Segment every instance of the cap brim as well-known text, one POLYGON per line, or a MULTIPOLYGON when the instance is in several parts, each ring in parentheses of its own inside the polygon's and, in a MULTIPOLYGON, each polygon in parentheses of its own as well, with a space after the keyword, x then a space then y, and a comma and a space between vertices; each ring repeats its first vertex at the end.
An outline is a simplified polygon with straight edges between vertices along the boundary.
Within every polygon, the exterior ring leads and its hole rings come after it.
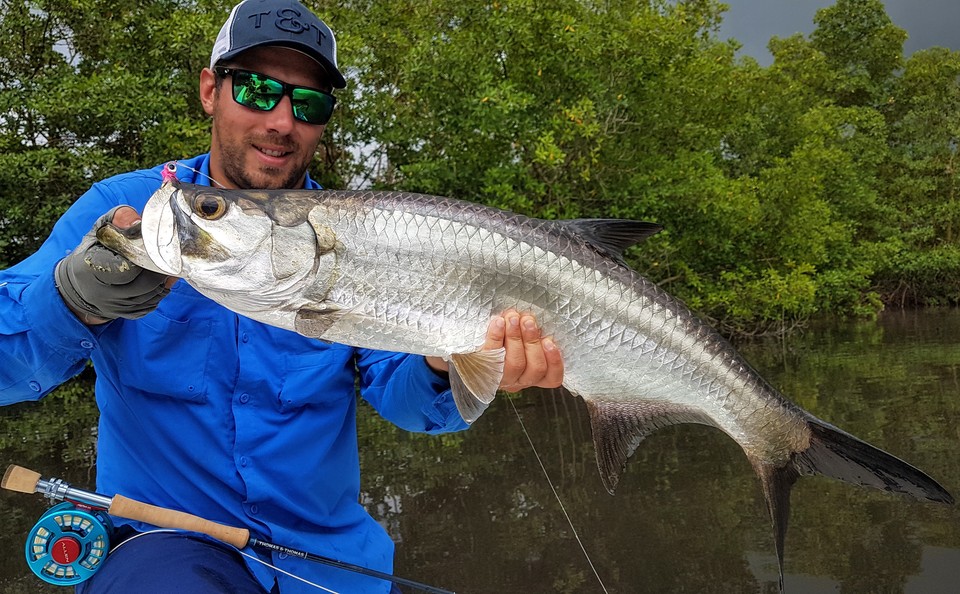
POLYGON ((293 50, 310 58, 320 66, 331 84, 333 88, 341 89, 346 87, 346 83, 345 79, 338 69, 327 60, 315 52, 310 50, 309 46, 292 43, 278 42, 267 42, 252 45, 226 52, 218 58, 218 62, 234 58, 246 51, 257 47, 274 46, 293 50))

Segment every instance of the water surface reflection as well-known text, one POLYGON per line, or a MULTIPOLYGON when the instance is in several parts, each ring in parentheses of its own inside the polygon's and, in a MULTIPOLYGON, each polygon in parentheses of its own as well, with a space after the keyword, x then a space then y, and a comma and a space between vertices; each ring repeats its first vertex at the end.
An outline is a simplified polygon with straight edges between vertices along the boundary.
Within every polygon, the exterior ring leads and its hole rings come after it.
MULTIPOLYGON (((599 482, 585 409, 578 400, 528 394, 515 400, 527 428, 609 592, 774 592, 777 572, 771 532, 758 481, 736 443, 714 429, 694 425, 667 428, 645 440, 629 464, 616 496, 610 497, 599 482)), ((382 515, 398 541, 398 571, 462 592, 602 592, 577 546, 509 404, 500 398, 469 432, 442 440, 397 435, 393 440, 373 441, 369 436, 392 430, 377 423, 365 433, 365 473, 369 497, 376 502, 390 494, 400 512, 382 515)), ((741 346, 747 357, 771 382, 811 412, 903 458, 929 473, 956 495, 960 495, 960 471, 956 462, 960 439, 960 313, 954 309, 885 314, 877 322, 819 322, 798 336, 741 346)), ((960 592, 960 513, 955 508, 926 504, 817 477, 802 479, 794 489, 791 522, 786 544, 787 592, 960 592)))
MULTIPOLYGON (((609 496, 599 481, 585 408, 579 400, 529 393, 513 400, 604 584, 610 592, 775 592, 776 568, 771 532, 758 482, 738 446, 720 432, 701 426, 671 427, 647 438, 631 461, 615 496, 609 496)), ((406 434, 363 410, 360 420, 365 502, 398 542, 397 573, 463 593, 602 592, 573 536, 507 399, 500 397, 469 432, 437 437, 406 434)), ((819 322, 801 335, 741 347, 754 366, 789 397, 818 416, 922 468, 955 495, 960 495, 960 470, 956 461, 960 442, 960 310, 885 313, 877 322, 819 322)), ((955 592, 960 575, 960 513, 954 508, 921 503, 820 478, 806 478, 796 485, 786 546, 787 592, 955 592)), ((96 413, 81 381, 45 403, 0 408, 0 464, 21 464, 92 487, 96 413)), ((23 538, 45 507, 36 497, 1 493, 0 510, 7 522, 7 537, 0 541, 0 594, 63 591, 43 588, 29 573, 22 558, 23 538)))

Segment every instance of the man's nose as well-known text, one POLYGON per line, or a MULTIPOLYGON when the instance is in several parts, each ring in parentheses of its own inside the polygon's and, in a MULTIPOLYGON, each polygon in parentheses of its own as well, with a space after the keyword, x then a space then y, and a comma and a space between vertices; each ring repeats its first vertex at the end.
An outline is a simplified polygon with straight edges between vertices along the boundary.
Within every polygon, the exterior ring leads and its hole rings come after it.
POLYGON ((297 121, 293 114, 292 101, 288 96, 284 95, 276 106, 271 110, 264 114, 267 118, 267 126, 269 130, 285 135, 290 133, 293 129, 297 121))

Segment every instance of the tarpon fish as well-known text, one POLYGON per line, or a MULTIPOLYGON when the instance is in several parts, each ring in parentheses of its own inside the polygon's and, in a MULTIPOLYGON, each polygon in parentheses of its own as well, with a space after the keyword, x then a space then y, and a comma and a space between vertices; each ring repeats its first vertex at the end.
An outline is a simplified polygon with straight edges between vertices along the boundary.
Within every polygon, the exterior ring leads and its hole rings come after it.
POLYGON ((481 351, 490 318, 510 308, 535 315, 545 335, 552 336, 562 353, 565 369, 563 386, 587 404, 602 482, 612 494, 628 460, 645 436, 660 428, 681 423, 700 423, 721 429, 741 446, 759 477, 773 523, 782 590, 783 554, 791 487, 799 476, 821 474, 854 484, 942 503, 953 503, 953 496, 925 473, 819 419, 782 397, 725 339, 678 300, 623 263, 622 251, 661 229, 657 225, 634 221, 595 219, 547 221, 448 198, 390 191, 284 191, 224 190, 166 180, 145 206, 138 233, 104 227, 99 240, 141 266, 182 278, 207 297, 244 316, 315 338, 361 347, 442 357, 449 361, 453 395, 463 418, 472 423, 493 399, 502 374, 504 350, 481 351))

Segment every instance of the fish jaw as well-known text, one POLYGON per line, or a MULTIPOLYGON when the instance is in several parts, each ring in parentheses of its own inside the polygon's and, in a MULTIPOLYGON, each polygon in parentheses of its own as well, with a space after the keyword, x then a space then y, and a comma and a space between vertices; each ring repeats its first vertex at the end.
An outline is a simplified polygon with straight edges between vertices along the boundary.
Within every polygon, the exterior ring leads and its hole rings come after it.
POLYGON ((163 272, 184 278, 197 291, 236 312, 272 325, 293 330, 297 311, 304 305, 303 292, 308 291, 314 299, 321 299, 325 292, 317 289, 330 283, 322 280, 335 271, 337 237, 328 229, 314 228, 303 213, 293 216, 281 211, 276 219, 271 216, 268 195, 257 191, 231 193, 205 186, 166 181, 145 206, 142 225, 144 249, 163 272))
POLYGON ((130 227, 126 228, 120 228, 110 223, 98 229, 96 235, 99 242, 116 253, 122 256, 134 264, 144 269, 165 274, 151 259, 144 248, 144 243, 140 231, 140 220, 130 227))
POLYGON ((182 258, 175 209, 179 209, 176 198, 180 191, 176 180, 166 180, 147 202, 142 213, 141 232, 145 251, 151 260, 160 271, 171 276, 182 276, 182 258))

